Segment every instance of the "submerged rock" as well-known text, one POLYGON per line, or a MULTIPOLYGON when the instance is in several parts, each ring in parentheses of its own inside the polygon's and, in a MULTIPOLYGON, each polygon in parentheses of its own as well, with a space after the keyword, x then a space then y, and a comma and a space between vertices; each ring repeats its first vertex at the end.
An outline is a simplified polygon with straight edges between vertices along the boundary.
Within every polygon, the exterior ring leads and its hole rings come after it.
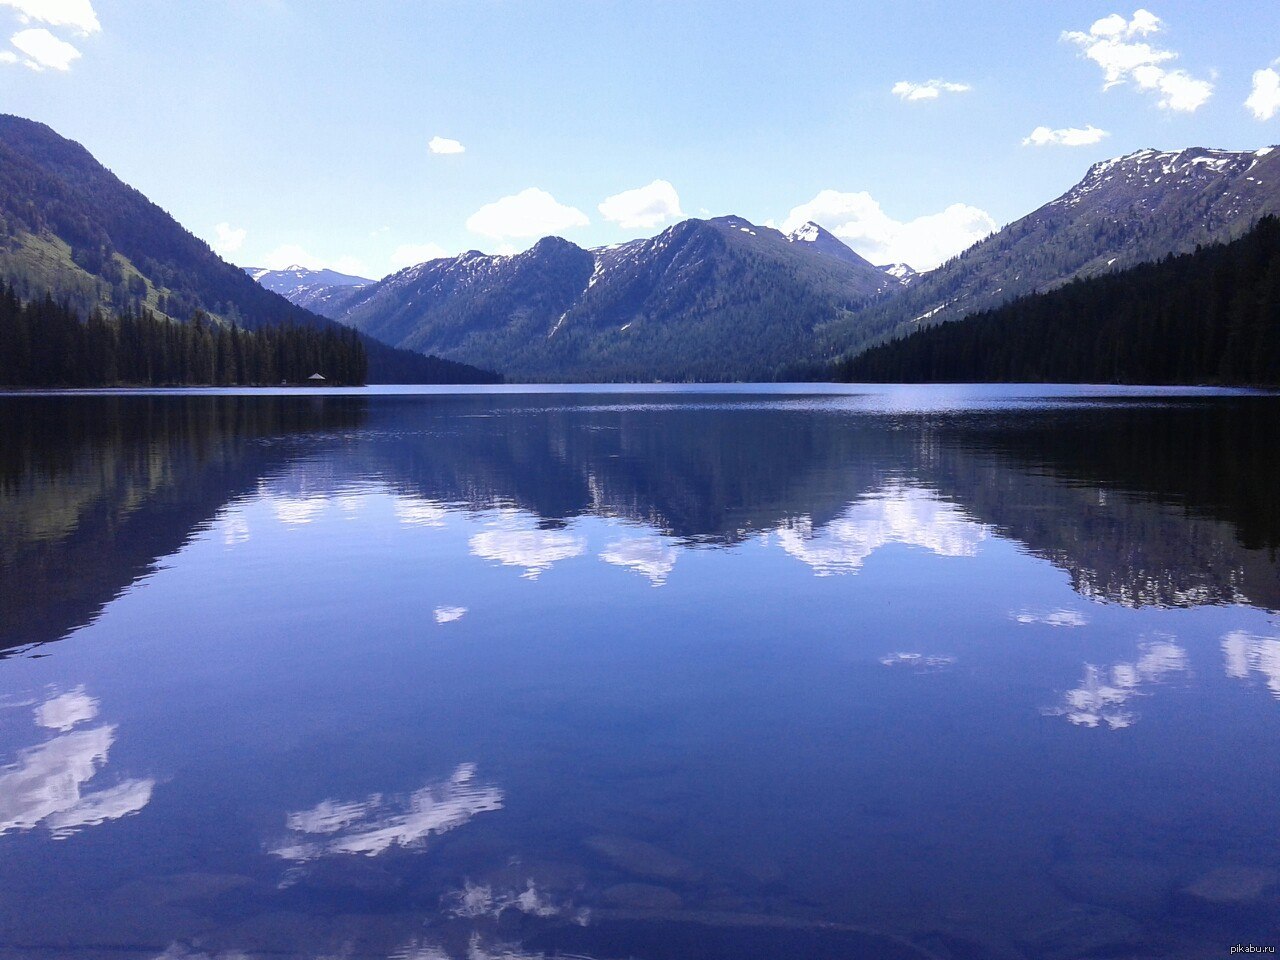
POLYGON ((631 838, 608 835, 598 835, 587 839, 585 843, 587 847, 619 869, 635 875, 669 881, 692 882, 700 879, 701 873, 693 864, 650 843, 631 838))
POLYGON ((664 887, 640 883, 627 883, 613 886, 605 890, 603 894, 604 900, 612 906, 631 910, 650 911, 661 911, 678 910, 684 905, 679 893, 664 887))
POLYGON ((1215 869, 1203 875, 1182 889, 1183 895, 1195 901, 1216 905, 1244 905, 1259 902, 1267 890, 1280 882, 1280 878, 1275 871, 1261 868, 1242 866, 1228 866, 1215 869))
POLYGON ((1072 900, 1109 907, 1131 915, 1144 916, 1161 915, 1167 911, 1175 879, 1172 869, 1151 861, 1125 858, 1099 858, 1084 860, 1073 860, 1055 865, 1050 872, 1053 882, 1072 900))
POLYGON ((1054 915, 1019 939, 1020 945, 1039 960, 1079 960, 1084 957, 1104 957, 1138 955, 1145 942, 1144 931, 1135 921, 1115 911, 1093 905, 1077 905, 1054 915))

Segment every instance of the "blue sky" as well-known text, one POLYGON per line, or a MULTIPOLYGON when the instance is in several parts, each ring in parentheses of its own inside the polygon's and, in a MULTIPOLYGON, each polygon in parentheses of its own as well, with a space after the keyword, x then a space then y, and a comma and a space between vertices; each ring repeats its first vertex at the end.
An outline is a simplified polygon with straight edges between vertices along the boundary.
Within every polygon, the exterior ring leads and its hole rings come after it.
POLYGON ((1093 161, 1148 146, 1253 148, 1280 140, 1280 2, 1152 2, 1145 7, 1104 2, 756 2, 613 0, 200 0, 0 0, 0 110, 38 119, 86 147, 235 263, 279 267, 293 261, 378 276, 411 262, 470 248, 508 253, 551 231, 588 246, 653 234, 681 216, 736 215, 784 226, 811 215, 877 262, 904 259, 923 269, 1066 190, 1093 161))

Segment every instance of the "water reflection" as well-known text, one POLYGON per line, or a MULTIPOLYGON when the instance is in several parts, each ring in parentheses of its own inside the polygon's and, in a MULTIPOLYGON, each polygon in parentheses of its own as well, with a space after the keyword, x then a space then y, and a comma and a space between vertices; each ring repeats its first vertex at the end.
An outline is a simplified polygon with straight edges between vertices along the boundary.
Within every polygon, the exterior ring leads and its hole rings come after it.
POLYGON ((1091 728, 1102 726, 1115 730, 1130 727, 1138 717, 1129 707, 1133 699, 1143 693, 1146 686, 1164 681, 1172 675, 1186 671, 1188 667, 1187 652, 1171 638, 1159 638, 1143 643, 1139 657, 1133 662, 1119 662, 1105 668, 1086 663, 1082 684, 1064 694, 1063 704, 1053 712, 1063 716, 1072 724, 1091 728))
POLYGON ((630 569, 648 578, 653 587, 661 587, 675 566, 678 556, 677 549, 669 543, 665 543, 657 536, 623 538, 609 543, 600 554, 600 558, 607 563, 630 569))
POLYGON ((839 516, 816 529, 812 518, 807 515, 787 523, 775 532, 785 552, 810 565, 818 576, 857 571, 875 551, 890 543, 921 547, 939 556, 958 557, 973 556, 989 532, 985 526, 971 520, 954 504, 942 501, 935 491, 895 484, 863 497, 839 516))
POLYGON ((151 779, 127 779, 110 786, 86 787, 107 765, 109 752, 116 739, 117 727, 111 724, 83 727, 98 716, 99 703, 81 687, 52 697, 35 707, 36 724, 60 734, 21 751, 16 762, 0 769, 0 834, 44 827, 56 839, 64 839, 85 828, 140 812, 150 801, 155 782, 151 779))
POLYGON ((1280 433, 1273 402, 1250 398, 1105 401, 870 408, 858 398, 574 396, 256 397, 2 400, 0 483, 0 645, 30 653, 0 663, 0 702, 21 728, 0 728, 0 944, 31 943, 53 956, 72 929, 122 956, 232 956, 611 957, 1065 958, 1208 955, 1199 947, 1280 922, 1270 878, 1280 861, 1265 810, 1280 786, 1273 762, 1280 694, 1276 495, 1269 468, 1280 433), (167 774, 163 788, 139 777, 135 758, 167 774))
POLYGON ((424 785, 400 801, 375 792, 362 800, 343 802, 325 800, 310 809, 289 813, 286 818, 289 838, 271 848, 272 854, 283 859, 302 862, 333 854, 354 854, 375 856, 393 847, 422 847, 429 836, 448 832, 465 824, 478 814, 499 810, 503 807, 503 792, 495 786, 477 783, 475 764, 460 764, 448 779, 424 785))
POLYGON ((478 557, 505 565, 523 568, 522 577, 534 580, 556 563, 579 556, 585 551, 586 541, 581 537, 562 530, 540 528, 532 518, 520 511, 503 511, 486 524, 489 528, 470 537, 471 552, 478 557))
MULTIPOLYGON (((1011 539, 1069 572, 1076 591, 1088 598, 1137 606, 1186 606, 1233 601, 1280 609, 1280 509, 1266 480, 1280 430, 1261 397, 1151 405, 1133 401, 1076 413, 1060 405, 1020 410, 1014 420, 998 411, 851 416, 843 404, 637 402, 635 398, 548 405, 545 399, 505 395, 418 399, 401 397, 129 397, 0 399, 0 603, 0 649, 53 639, 80 624, 216 516, 225 503, 254 491, 284 526, 309 526, 333 505, 355 518, 370 489, 393 490, 396 518, 408 526, 440 528, 455 509, 487 517, 469 542, 473 555, 534 578, 587 549, 571 522, 584 515, 625 518, 646 529, 604 545, 599 557, 663 585, 685 544, 737 544, 764 534, 823 576, 856 571, 886 543, 915 546, 945 557, 969 557, 991 536, 1011 539)), ((245 543, 253 531, 239 512, 221 528, 227 546, 245 543)))
POLYGON ((1222 638, 1221 645, 1225 659, 1227 676, 1238 679, 1247 679, 1254 674, 1259 675, 1266 683, 1273 696, 1280 700, 1280 637, 1256 636, 1244 631, 1233 631, 1222 638))

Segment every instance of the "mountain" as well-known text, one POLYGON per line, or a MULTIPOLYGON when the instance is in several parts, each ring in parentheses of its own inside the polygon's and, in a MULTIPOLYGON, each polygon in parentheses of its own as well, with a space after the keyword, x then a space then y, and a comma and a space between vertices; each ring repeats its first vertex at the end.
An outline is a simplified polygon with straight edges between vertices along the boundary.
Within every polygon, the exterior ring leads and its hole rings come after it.
POLYGON ((787 241, 811 252, 828 256, 861 269, 869 268, 878 269, 884 272, 883 268, 877 268, 829 231, 813 221, 809 221, 784 236, 787 241))
POLYGON ((921 274, 909 265, 904 263, 895 263, 878 267, 881 271, 897 280, 905 286, 917 279, 921 274))
POLYGON ((560 238, 545 238, 518 256, 490 256, 474 251, 417 265, 364 287, 333 291, 319 310, 389 343, 498 369, 518 378, 584 380, 705 380, 772 379, 797 362, 823 360, 813 348, 824 326, 901 285, 821 228, 790 236, 736 217, 682 221, 652 238, 588 250, 560 238))
MULTIPOLYGON (((64 138, 45 125, 14 116, 0 115, 0 276, 25 300, 51 295, 85 317, 99 307, 115 313, 145 309, 184 322, 200 311, 217 321, 234 322, 247 329, 280 326, 327 328, 332 323, 263 288, 239 268, 227 263, 160 208, 104 168, 83 146, 64 138)), ((429 357, 416 356, 364 337, 371 381, 378 382, 485 382, 495 375, 429 357)))
POLYGON ((1198 148, 1165 153, 1149 149, 1094 164, 1079 183, 1063 195, 981 241, 940 267, 917 277, 899 297, 876 304, 830 330, 833 347, 853 353, 879 337, 905 333, 917 325, 955 319, 1034 292, 1053 289, 1079 277, 1089 277, 1194 250, 1198 245, 1231 240, 1244 234, 1262 215, 1280 213, 1280 150, 1266 147, 1254 151, 1236 152, 1198 148))
POLYGON ((840 366, 839 379, 866 381, 1206 383, 1280 385, 1280 218, 1268 215, 1239 240, 1197 248, 1194 252, 1075 281, 1046 293, 1032 294, 964 319, 921 328, 901 339, 872 348, 840 366))
POLYGON ((374 283, 370 279, 349 275, 328 269, 314 270, 295 264, 280 270, 271 270, 263 268, 245 268, 245 272, 262 286, 284 297, 294 304, 321 315, 325 314, 325 306, 338 295, 374 283))

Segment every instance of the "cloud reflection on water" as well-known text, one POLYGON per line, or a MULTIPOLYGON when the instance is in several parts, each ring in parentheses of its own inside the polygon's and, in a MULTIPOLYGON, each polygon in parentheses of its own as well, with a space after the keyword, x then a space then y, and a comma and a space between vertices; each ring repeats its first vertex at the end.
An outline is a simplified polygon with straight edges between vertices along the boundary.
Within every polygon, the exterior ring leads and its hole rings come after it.
POLYGON ((1227 676, 1238 679, 1247 679, 1252 672, 1266 678, 1267 685, 1273 696, 1280 700, 1280 638, 1254 635, 1242 630, 1238 630, 1227 634, 1221 641, 1227 676))
POLYGON ((420 847, 431 834, 442 834, 465 824, 477 814, 502 809, 504 796, 499 787, 475 783, 475 764, 460 764, 448 779, 425 785, 400 802, 375 793, 362 800, 346 802, 326 800, 309 809, 286 814, 286 826, 292 836, 268 851, 277 857, 301 862, 332 854, 356 854, 374 856, 392 847, 420 847))
POLYGON ((676 563, 678 556, 676 549, 656 536, 644 536, 613 541, 606 546, 599 556, 606 562, 634 570, 648 578, 654 587, 662 586, 676 563))
POLYGON ((586 548, 586 541, 582 538, 561 530, 547 530, 529 526, 533 521, 528 516, 517 511, 504 511, 487 529, 470 537, 470 551, 478 557, 507 565, 525 568, 522 577, 534 579, 557 562, 582 555, 586 548))
POLYGON ((848 506, 839 518, 817 529, 808 515, 789 521, 774 531, 786 553, 810 565, 818 576, 857 572, 872 553, 891 542, 920 547, 944 557, 970 557, 976 554, 980 544, 989 536, 989 528, 971 519, 954 504, 943 499, 934 491, 902 484, 892 484, 848 506))
POLYGON ((59 735, 20 752, 18 761, 0 770, 0 836, 11 831, 30 830, 42 825, 57 839, 65 839, 85 827, 119 819, 142 810, 149 802, 156 781, 149 779, 130 779, 95 791, 84 788, 107 763, 109 751, 116 738, 116 725, 75 728, 96 718, 99 704, 80 687, 46 700, 35 708, 35 720, 39 726, 60 731, 59 735))
POLYGON ((1170 639, 1162 638, 1143 645, 1141 655, 1135 662, 1119 662, 1106 669, 1087 663, 1081 685, 1064 694, 1062 705, 1048 712, 1065 717, 1072 724, 1093 728, 1104 725, 1111 730, 1130 727, 1138 717, 1125 707, 1133 697, 1139 695, 1141 686, 1165 680, 1172 674, 1186 671, 1188 664, 1186 651, 1170 639))

